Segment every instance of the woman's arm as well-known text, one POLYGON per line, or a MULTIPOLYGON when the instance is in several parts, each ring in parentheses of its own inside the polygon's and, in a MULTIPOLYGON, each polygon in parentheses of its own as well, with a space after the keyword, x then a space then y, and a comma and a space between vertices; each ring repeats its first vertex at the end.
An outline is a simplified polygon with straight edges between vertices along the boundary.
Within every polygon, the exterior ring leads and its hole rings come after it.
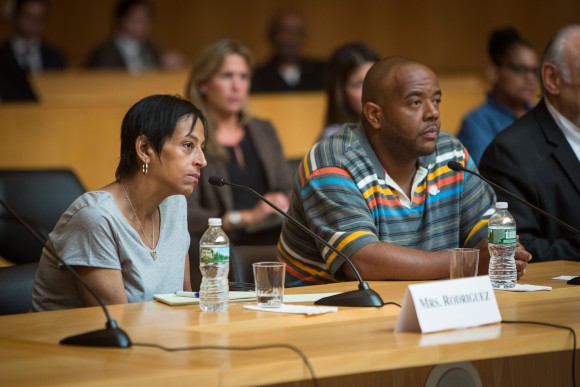
POLYGON ((186 291, 192 291, 191 281, 190 276, 190 266, 189 255, 187 254, 185 258, 184 279, 183 290, 186 291))
MULTIPOLYGON (((74 266, 74 268, 81 278, 85 280, 90 287, 96 291, 106 305, 119 304, 126 304, 128 301, 124 286, 122 274, 120 270, 80 266, 74 266)), ((77 282, 78 289, 85 306, 95 306, 99 305, 90 292, 83 286, 77 282)))

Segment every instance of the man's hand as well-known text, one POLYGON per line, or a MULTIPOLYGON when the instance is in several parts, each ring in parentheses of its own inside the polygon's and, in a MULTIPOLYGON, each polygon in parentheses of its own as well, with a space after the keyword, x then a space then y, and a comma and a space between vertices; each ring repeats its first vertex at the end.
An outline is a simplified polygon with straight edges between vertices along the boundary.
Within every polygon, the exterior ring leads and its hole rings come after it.
POLYGON ((517 236, 516 250, 515 255, 515 259, 518 279, 524 275, 528 262, 532 259, 532 255, 526 251, 524 247, 519 241, 519 236, 517 236))
MULTIPOLYGON (((515 257, 514 255, 516 266, 518 279, 524 275, 527 264, 532 258, 531 254, 524 249, 523 245, 519 241, 519 235, 517 239, 515 257)), ((478 275, 484 275, 488 274, 490 257, 488 246, 488 240, 489 239, 485 238, 480 241, 476 247, 480 249, 479 264, 478 275)))

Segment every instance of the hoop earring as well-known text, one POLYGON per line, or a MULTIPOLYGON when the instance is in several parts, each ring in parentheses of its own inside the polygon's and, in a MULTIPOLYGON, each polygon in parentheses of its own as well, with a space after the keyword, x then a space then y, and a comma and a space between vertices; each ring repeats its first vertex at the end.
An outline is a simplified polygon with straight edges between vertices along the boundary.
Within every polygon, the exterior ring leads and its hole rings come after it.
POLYGON ((149 171, 148 164, 149 163, 144 163, 142 167, 142 171, 143 175, 147 175, 149 171))

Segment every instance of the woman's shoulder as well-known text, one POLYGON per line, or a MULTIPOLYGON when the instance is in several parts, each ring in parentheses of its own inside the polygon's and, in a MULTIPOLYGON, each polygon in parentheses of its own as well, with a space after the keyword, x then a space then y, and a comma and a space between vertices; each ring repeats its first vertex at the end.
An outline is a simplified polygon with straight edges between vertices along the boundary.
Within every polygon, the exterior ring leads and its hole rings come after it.
POLYGON ((266 119, 263 119, 255 117, 251 117, 248 121, 246 125, 246 126, 249 130, 264 131, 270 131, 275 132, 275 128, 272 122, 266 119))
POLYGON ((89 191, 80 196, 73 202, 69 208, 69 210, 77 211, 81 210, 94 211, 98 212, 111 209, 114 205, 114 208, 118 208, 112 194, 107 191, 89 191))
POLYGON ((92 191, 85 193, 77 198, 69 207, 62 216, 59 222, 62 226, 72 224, 79 227, 85 224, 95 226, 103 222, 107 222, 107 219, 118 216, 120 212, 111 193, 106 191, 92 191))

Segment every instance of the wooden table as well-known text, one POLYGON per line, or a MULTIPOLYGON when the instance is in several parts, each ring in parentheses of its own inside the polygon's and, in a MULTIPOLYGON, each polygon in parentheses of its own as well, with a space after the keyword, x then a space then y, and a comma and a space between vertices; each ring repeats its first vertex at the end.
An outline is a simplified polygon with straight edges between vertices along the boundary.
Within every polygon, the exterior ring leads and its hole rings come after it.
MULTIPOLYGON (((308 357, 322 386, 423 386, 434 365, 455 362, 471 361, 479 373, 484 386, 571 386, 571 334, 564 330, 524 324, 498 324, 476 328, 428 334, 393 332, 399 311, 395 305, 378 308, 340 308, 338 313, 314 316, 290 315, 244 310, 241 304, 232 304, 228 312, 202 313, 197 306, 172 307, 155 302, 110 306, 110 312, 135 343, 155 343, 170 347, 210 345, 239 346, 290 343, 301 349, 308 357)), ((0 317, 0 385, 162 385, 214 386, 285 385, 311 386, 310 376, 302 360, 293 352, 283 348, 252 351, 207 350, 183 352, 166 352, 158 349, 135 346, 128 349, 111 349, 64 346, 57 344, 61 338, 104 327, 104 318, 99 308, 82 309, 0 317)), ((580 287, 549 279, 557 275, 580 275, 580 263, 553 262, 530 265, 522 283, 553 286, 550 292, 522 293, 495 291, 503 320, 530 320, 548 322, 570 326, 580 333, 580 287)), ((408 282, 374 282, 370 285, 380 293, 385 301, 401 302, 408 282)), ((355 287, 354 282, 287 290, 289 294, 347 290, 355 287)))

